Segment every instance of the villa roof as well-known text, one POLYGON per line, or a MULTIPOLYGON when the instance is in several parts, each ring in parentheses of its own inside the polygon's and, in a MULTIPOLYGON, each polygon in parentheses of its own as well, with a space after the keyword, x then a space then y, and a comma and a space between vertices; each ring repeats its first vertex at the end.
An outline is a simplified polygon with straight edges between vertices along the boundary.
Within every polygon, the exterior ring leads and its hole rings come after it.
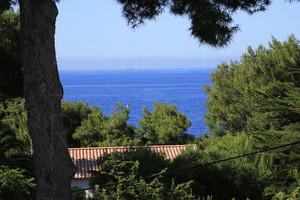
MULTIPOLYGON (((92 175, 88 172, 91 170, 95 171, 99 170, 99 168, 97 164, 97 159, 106 155, 114 151, 120 152, 124 152, 130 150, 138 148, 136 147, 129 147, 123 146, 121 147, 101 147, 79 148, 69 148, 70 157, 77 168, 76 175, 72 178, 79 179, 84 179, 92 177, 90 176, 92 175)), ((182 151, 186 149, 187 145, 157 145, 153 146, 145 146, 145 148, 149 148, 153 151, 157 153, 161 153, 165 154, 166 159, 173 159, 180 155, 182 151)))

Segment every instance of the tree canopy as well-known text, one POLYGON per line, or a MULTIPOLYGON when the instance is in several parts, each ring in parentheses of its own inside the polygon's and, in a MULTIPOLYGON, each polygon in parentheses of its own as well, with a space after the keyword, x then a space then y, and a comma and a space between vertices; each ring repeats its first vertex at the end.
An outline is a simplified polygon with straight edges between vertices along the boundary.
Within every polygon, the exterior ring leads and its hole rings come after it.
POLYGON ((103 116, 102 111, 97 106, 93 105, 91 112, 86 119, 82 121, 81 125, 76 129, 73 135, 74 139, 79 142, 81 147, 98 146, 123 146, 142 145, 141 140, 138 136, 135 131, 135 127, 128 124, 130 109, 129 107, 123 107, 119 102, 116 109, 112 109, 112 112, 107 116, 103 116))
POLYGON ((295 140, 299 137, 300 125, 300 114, 299 110, 300 102, 299 98, 300 94, 300 52, 299 42, 292 34, 285 42, 281 43, 274 38, 269 44, 269 49, 260 45, 256 51, 249 47, 248 52, 242 56, 240 62, 236 61, 231 61, 230 65, 223 63, 219 65, 217 70, 210 76, 213 86, 204 86, 204 91, 209 95, 206 106, 208 112, 204 115, 206 123, 210 130, 213 134, 222 135, 229 133, 234 134, 238 132, 244 131, 260 139, 278 144, 278 138, 284 140, 285 137, 288 142, 293 136, 295 140))
POLYGON ((200 43, 208 44, 215 47, 227 45, 231 40, 234 33, 238 31, 239 27, 237 24, 233 24, 232 16, 237 10, 241 10, 251 14, 260 11, 264 11, 271 1, 267 0, 260 0, 256 1, 252 0, 242 0, 230 1, 212 0, 214 1, 206 0, 148 0, 144 1, 134 0, 117 0, 123 7, 122 15, 127 19, 129 25, 134 28, 142 24, 147 20, 153 20, 166 9, 169 9, 171 13, 177 16, 187 16, 191 23, 191 25, 189 29, 192 36, 199 40, 200 43))
MULTIPOLYGON (((207 112, 204 116, 205 122, 214 136, 221 136, 229 134, 236 135, 242 132, 252 136, 256 139, 256 147, 260 148, 273 147, 281 144, 285 144, 300 140, 300 114, 299 110, 300 104, 300 50, 299 41, 292 35, 286 41, 282 43, 273 38, 269 44, 269 48, 260 46, 254 51, 250 46, 247 53, 242 56, 240 61, 231 61, 230 64, 222 63, 215 72, 211 74, 212 86, 205 86, 204 89, 209 96, 206 104, 207 112)), ((300 148, 298 144, 287 148, 282 151, 280 150, 273 154, 273 159, 277 169, 274 178, 272 187, 286 190, 294 183, 292 174, 290 173, 294 168, 299 169, 300 165, 300 148)))
POLYGON ((142 115, 143 119, 138 120, 139 127, 137 130, 145 139, 146 144, 174 144, 187 143, 188 141, 193 139, 193 136, 186 133, 185 131, 191 126, 191 122, 184 114, 179 112, 175 104, 169 105, 168 102, 159 102, 161 103, 153 102, 153 110, 151 113, 145 106, 143 109, 144 114, 142 115))
POLYGON ((76 101, 72 102, 64 100, 61 104, 62 114, 62 118, 66 132, 67 138, 67 142, 69 147, 80 147, 80 142, 75 140, 74 141, 73 135, 75 131, 81 124, 83 120, 87 119, 89 114, 92 113, 92 109, 88 107, 88 103, 84 103, 81 101, 76 101))

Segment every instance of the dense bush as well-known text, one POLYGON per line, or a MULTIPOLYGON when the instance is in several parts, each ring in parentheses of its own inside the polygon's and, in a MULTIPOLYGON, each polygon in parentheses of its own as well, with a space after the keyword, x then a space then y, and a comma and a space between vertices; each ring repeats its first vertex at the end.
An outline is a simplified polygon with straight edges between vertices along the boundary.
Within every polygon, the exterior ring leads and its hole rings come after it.
MULTIPOLYGON (((245 199, 247 198, 260 200, 264 198, 264 190, 269 183, 273 173, 272 164, 269 160, 268 156, 264 154, 260 154, 232 160, 183 171, 174 175, 177 182, 184 182, 188 180, 193 180, 192 188, 195 194, 199 196, 211 196, 215 199, 226 200, 231 200, 232 198, 241 199, 245 199)), ((236 136, 227 135, 223 137, 210 137, 206 142, 206 147, 204 150, 200 148, 195 149, 191 148, 184 152, 177 158, 174 161, 171 169, 178 169, 197 165, 201 165, 212 162, 249 153, 254 151, 254 140, 250 137, 244 134, 240 134, 236 136)))
POLYGON ((33 196, 35 189, 35 187, 34 178, 26 176, 25 170, 22 170, 18 168, 17 169, 13 169, 6 166, 1 165, 0 168, 0 199, 9 199, 34 198, 33 196))
POLYGON ((251 152, 255 150, 255 140, 245 134, 239 134, 236 136, 227 135, 221 138, 217 137, 211 137, 205 141, 206 148, 204 150, 200 148, 190 147, 173 161, 164 160, 163 156, 155 154, 148 149, 142 148, 122 153, 114 152, 99 160, 101 171, 94 172, 90 182, 91 186, 95 189, 95 197, 102 199, 131 199, 135 197, 151 199, 182 199, 187 198, 196 199, 210 196, 215 200, 230 200, 234 198, 239 199, 265 199, 265 188, 270 185, 271 178, 274 174, 273 164, 268 154, 259 154, 251 156, 188 170, 180 170, 176 173, 140 180, 138 178, 160 173, 166 170, 176 170, 212 162, 240 155, 251 152), (100 185, 112 184, 133 179, 138 179, 137 181, 104 187, 100 185), (175 192, 180 188, 188 193, 179 192, 175 192), (184 196, 180 196, 174 197, 180 193, 184 196), (171 193, 170 188, 174 189, 171 193), (162 194, 168 194, 166 197, 162 194))
POLYGON ((80 142, 75 140, 74 141, 73 135, 76 129, 76 128, 80 126, 83 120, 87 119, 89 114, 92 112, 92 109, 88 107, 88 103, 84 103, 81 101, 76 102, 78 101, 71 102, 64 100, 63 100, 61 104, 62 114, 62 118, 66 132, 68 145, 70 147, 80 147, 80 142))
POLYGON ((93 194, 95 199, 108 199, 106 200, 115 199, 121 200, 134 199, 142 199, 157 200, 161 199, 180 200, 196 199, 190 188, 191 181, 183 183, 177 184, 172 180, 167 180, 162 176, 158 176, 167 169, 161 169, 168 166, 168 161, 164 160, 162 156, 156 154, 146 149, 138 149, 140 150, 122 153, 114 152, 110 154, 100 161, 101 170, 97 172, 93 172, 93 176, 90 182, 94 189, 94 193, 93 194), (144 180, 139 178, 156 173, 158 177, 149 178, 144 180), (114 184, 107 187, 100 187, 106 184, 114 184), (124 182, 124 183, 113 185, 118 182, 124 182), (131 181, 136 178, 138 180, 131 181))

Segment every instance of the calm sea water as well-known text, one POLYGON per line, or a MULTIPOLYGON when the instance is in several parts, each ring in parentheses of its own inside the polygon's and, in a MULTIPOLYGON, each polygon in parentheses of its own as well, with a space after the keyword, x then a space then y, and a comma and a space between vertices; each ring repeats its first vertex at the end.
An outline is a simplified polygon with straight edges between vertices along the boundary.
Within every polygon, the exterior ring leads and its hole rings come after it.
POLYGON ((204 106, 207 96, 202 89, 203 85, 210 83, 209 76, 213 69, 202 69, 196 70, 134 70, 124 71, 120 70, 110 71, 61 71, 60 74, 61 81, 64 88, 64 99, 71 101, 79 101, 88 102, 90 107, 95 104, 101 109, 105 115, 109 114, 112 108, 117 106, 118 100, 123 106, 130 105, 130 118, 129 123, 138 126, 138 120, 142 118, 143 106, 152 112, 153 108, 153 102, 167 101, 171 104, 176 104, 178 110, 190 118, 192 125, 187 132, 196 136, 201 136, 207 129, 204 122, 203 115, 206 111, 204 106))

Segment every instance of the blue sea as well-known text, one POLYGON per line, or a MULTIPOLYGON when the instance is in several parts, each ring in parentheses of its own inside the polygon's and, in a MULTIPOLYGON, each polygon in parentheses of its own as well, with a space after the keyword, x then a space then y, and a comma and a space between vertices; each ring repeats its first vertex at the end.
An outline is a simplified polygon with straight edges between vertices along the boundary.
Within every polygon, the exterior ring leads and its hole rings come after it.
POLYGON ((138 120, 142 118, 143 110, 143 105, 152 112, 153 108, 153 102, 162 102, 168 101, 169 104, 176 104, 178 110, 186 115, 191 120, 192 124, 187 132, 196 136, 201 136, 203 132, 208 130, 204 122, 203 115, 206 111, 205 107, 205 103, 207 96, 202 90, 203 85, 210 84, 209 76, 213 69, 191 69, 183 70, 178 69, 174 70, 128 70, 96 71, 60 71, 60 76, 62 84, 64 88, 64 99, 70 101, 79 101, 88 102, 90 108, 94 103, 102 110, 104 115, 110 114, 112 108, 116 108, 117 102, 121 102, 122 106, 130 105, 130 118, 129 123, 138 126, 138 120))

